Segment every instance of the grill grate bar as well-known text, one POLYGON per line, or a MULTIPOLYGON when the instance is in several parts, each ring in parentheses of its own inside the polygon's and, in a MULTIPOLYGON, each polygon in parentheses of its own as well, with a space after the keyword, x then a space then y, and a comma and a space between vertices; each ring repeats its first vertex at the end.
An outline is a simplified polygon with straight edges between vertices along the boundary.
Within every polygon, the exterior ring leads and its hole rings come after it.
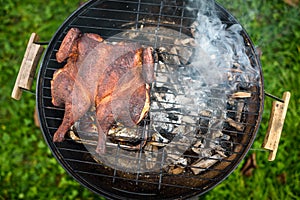
MULTIPOLYGON (((92 175, 98 176, 105 177, 113 178, 113 176, 109 175, 96 173, 83 171, 79 170, 73 170, 77 173, 92 175)), ((124 178, 125 177, 120 177, 116 176, 115 179, 123 180, 128 181, 132 181, 132 179, 124 178)), ((212 181, 216 179, 213 178, 197 177, 197 179, 206 180, 212 180, 212 181)), ((186 187, 184 186, 176 185, 164 183, 161 183, 161 185, 168 186, 173 186, 186 187)), ((138 181, 141 183, 152 183, 157 185, 157 183, 155 182, 140 180, 138 181)), ((178 177, 186 177, 183 175, 178 175, 178 177)))
MULTIPOLYGON (((124 31, 124 29, 118 28, 109 28, 93 26, 79 25, 70 25, 70 27, 75 28, 86 28, 95 30, 108 31, 114 31, 119 32, 124 31)), ((158 32, 156 33, 147 33, 147 36, 150 37, 159 37, 157 36, 163 37, 167 37, 171 38, 178 37, 178 35, 168 34, 168 35, 160 33, 159 32, 157 29, 158 32)), ((137 39, 127 38, 126 37, 126 41, 129 42, 139 42, 149 46, 154 43, 147 41, 137 39)), ((118 41, 124 41, 124 37, 112 36, 111 37, 110 35, 109 40, 118 41)), ((129 30, 126 32, 131 33, 140 33, 140 31, 138 30, 129 30)), ((170 43, 164 42, 160 42, 160 45, 163 46, 170 45, 170 43)), ((156 48, 158 48, 158 46, 156 45, 152 45, 156 48)), ((157 40, 156 43, 157 45, 157 40)))
MULTIPOLYGON (((221 131, 226 131, 227 133, 231 133, 233 135, 246 135, 251 136, 251 134, 243 132, 244 131, 240 131, 226 130, 225 129, 221 131)), ((46 116, 45 118, 49 120, 61 121, 62 119, 63 118, 57 117, 52 117, 46 116)), ((191 127, 195 127, 200 129, 201 128, 207 128, 206 126, 192 125, 188 125, 191 127)), ((57 127, 48 126, 49 129, 55 129, 56 131, 57 127)), ((220 130, 215 128, 210 128, 211 131, 215 131, 220 130)), ((78 133, 84 134, 88 134, 86 135, 89 136, 88 133, 84 132, 78 131, 78 133)), ((177 123, 168 123, 171 124, 180 125, 179 123, 175 124, 177 123)), ((93 133, 91 133, 91 135, 96 135, 93 133)), ((155 122, 159 122, 161 121, 157 121, 155 122)), ((254 127, 253 124, 252 127, 254 127)), ((142 139, 143 138, 139 139, 142 140, 142 139)), ((145 141, 147 141, 146 139, 145 141)), ((153 130, 154 132, 154 129, 153 130)))
MULTIPOLYGON (((79 159, 69 158, 66 157, 65 159, 66 161, 79 163, 98 166, 104 166, 100 163, 89 161, 79 159)), ((211 160, 221 161, 224 162, 228 162, 228 163, 232 162, 232 160, 222 159, 218 159, 211 157, 189 157, 191 158, 211 160)), ((226 170, 222 169, 217 169, 211 168, 197 167, 189 165, 185 166, 199 169, 203 169, 209 171, 211 171, 222 172, 226 170)), ((71 149, 62 148, 58 148, 58 149, 63 150, 70 150, 71 152, 88 153, 90 152, 86 151, 83 151, 71 149)), ((164 172, 163 171, 163 164, 166 162, 162 161, 158 163, 162 164, 161 165, 161 170, 159 174, 160 174, 162 180, 163 173, 164 174, 166 173, 164 172)), ((117 171, 118 170, 114 169, 113 176, 116 177, 117 171)), ((139 179, 134 180, 137 184, 138 186, 139 179)), ((93 172, 84 171, 87 173, 92 174, 93 172)), ((185 175, 181 175, 182 177, 186 177, 185 175)), ((113 181, 114 182, 115 182, 114 178, 113 181)), ((162 182, 162 181, 163 180, 159 181, 162 182)), ((163 157, 162 160, 164 159, 163 157)), ((138 172, 137 174, 139 174, 138 172)))
MULTIPOLYGON (((118 143, 117 153, 115 161, 116 163, 119 158, 120 148, 120 144, 118 143)), ((116 179, 114 178, 116 178, 117 170, 118 169, 114 168, 113 177, 113 182, 114 184, 116 179)))
MULTIPOLYGON (((48 96, 43 96, 43 99, 46 100, 52 100, 52 98, 48 96)), ((49 107, 48 106, 48 108, 49 108, 49 107)))
POLYGON ((120 192, 126 193, 132 195, 139 196, 137 195, 143 196, 147 196, 147 197, 151 196, 155 196, 159 194, 155 193, 141 193, 133 192, 125 190, 124 190, 114 187, 111 188, 120 192))
MULTIPOLYGON (((223 75, 227 75, 227 73, 237 74, 241 74, 252 75, 251 72, 242 71, 244 72, 237 71, 233 71, 235 70, 231 68, 232 69, 225 67, 219 69, 223 71, 224 71, 223 75)), ((243 83, 257 85, 259 84, 257 82, 253 82, 247 81, 234 80, 235 84, 236 82, 238 83, 242 82, 243 83)), ((180 67, 181 65, 176 64, 168 63, 164 61, 164 64, 172 67, 180 67)), ((165 72, 159 71, 155 71, 155 73, 165 75, 169 75, 170 71, 165 72)), ((175 54, 163 53, 166 54, 173 56, 177 56, 180 57, 179 55, 175 54)), ((201 74, 199 77, 200 78, 202 78, 201 74)), ((175 44, 174 46, 176 46, 175 44)), ((193 48, 192 46, 191 48, 193 48)))
MULTIPOLYGON (((49 67, 49 71, 53 71, 53 72, 59 69, 57 68, 53 68, 49 67)), ((52 80, 52 75, 50 76, 45 76, 45 79, 49 79, 52 80)), ((53 62, 55 60, 56 62, 56 59, 53 59, 53 62)))
MULTIPOLYGON (((249 135, 250 137, 250 134, 247 134, 242 131, 238 131, 228 130, 223 129, 222 131, 225 131, 230 134, 235 135, 249 135)), ((82 131, 76 131, 80 134, 86 134, 86 136, 95 136, 95 133, 84 132, 82 131)), ((142 137, 138 139, 141 141, 149 141, 149 139, 147 138, 142 137)), ((201 128, 208 128, 205 126, 194 126, 200 129, 201 128)), ((217 131, 220 129, 214 128, 210 128, 211 131, 217 131)), ((153 129, 151 129, 150 132, 155 132, 155 130, 153 129)), ((49 128, 57 129, 58 128, 50 127, 49 128)), ((63 120, 60 118, 54 118, 56 119, 63 120)), ((112 136, 107 136, 110 137, 112 136)))
MULTIPOLYGON (((180 104, 175 103, 167 101, 157 100, 154 101, 161 104, 174 105, 180 106, 180 104)), ((221 98, 213 97, 207 97, 208 100, 214 100, 212 99, 218 100, 221 98)), ((249 101, 248 100, 247 105, 256 104, 258 103, 256 102, 249 101)), ((168 92, 164 92, 164 94, 172 94, 174 93, 168 92)), ((233 101, 235 102, 239 102, 239 100, 237 99, 235 100, 233 101)), ((250 114, 254 112, 246 112, 250 114)), ((178 94, 181 95, 185 95, 183 94, 178 94)), ((253 94, 252 92, 251 94, 253 94)), ((229 109, 228 111, 230 111, 229 109)))
MULTIPOLYGON (((113 19, 98 17, 94 17, 82 15, 80 15, 79 14, 78 19, 94 20, 104 21, 108 21, 112 23, 115 22, 131 23, 133 22, 130 20, 113 19)), ((139 12, 136 13, 139 14, 139 12)))
MULTIPOLYGON (((94 165, 102 165, 102 164, 95 162, 78 159, 70 158, 68 158, 66 156, 65 160, 69 161, 82 163, 94 165)), ((199 158, 204 159, 216 160, 220 161, 221 160, 225 162, 232 162, 232 160, 222 159, 218 159, 211 157, 205 157, 193 156, 189 155, 188 157, 190 158, 199 159, 199 158)), ((79 153, 91 153, 88 151, 75 149, 71 149, 63 147, 58 147, 58 149, 66 151, 74 152, 79 153)), ((163 173, 163 164, 165 164, 164 157, 162 157, 162 161, 158 162, 159 163, 161 164, 161 173, 163 173)), ((212 171, 222 171, 224 170, 217 169, 213 169, 203 168, 199 167, 199 168, 212 171)), ((119 157, 119 155, 117 153, 116 159, 120 158, 119 157)), ((239 152, 231 152, 233 153, 240 154, 239 152)), ((189 167, 191 167, 191 165, 186 165, 189 167)), ((115 176, 116 174, 116 172, 114 172, 115 176)), ((165 155, 165 153, 161 154, 164 155, 165 155)), ((119 150, 119 149, 120 148, 116 149, 119 150)), ((135 180, 138 181, 138 180, 139 179, 135 180)), ((197 167, 192 167, 195 168, 197 167)), ((114 170, 116 171, 116 169, 114 170)))
MULTIPOLYGON (((77 17, 80 19, 93 20, 110 21, 108 22, 112 22, 110 23, 117 22, 132 23, 132 21, 130 20, 111 19, 107 18, 95 17, 85 16, 82 15, 77 17)), ((137 23, 138 24, 145 24, 149 25, 153 25, 157 24, 151 21, 152 20, 144 21, 139 21, 139 20, 135 22, 136 24, 136 29, 138 29, 137 23)), ((189 29, 190 27, 182 25, 170 24, 163 24, 166 26, 171 26, 173 28, 182 28, 189 29)), ((182 20, 186 19, 190 19, 191 18, 179 17, 174 17, 162 14, 161 16, 164 17, 171 17, 175 19, 179 19, 182 20)), ((138 16, 143 15, 143 14, 146 15, 150 13, 136 12, 135 14, 138 16)), ((132 15, 132 12, 128 12, 131 13, 132 15)), ((157 16, 159 16, 158 14, 157 16)), ((86 27, 88 27, 87 25, 86 27)))
MULTIPOLYGON (((90 153, 89 151, 85 151, 63 147, 56 147, 59 149, 67 151, 75 152, 90 153)), ((94 141, 80 140, 82 141, 77 140, 76 143, 82 144, 86 144, 97 147, 95 146, 98 144, 94 141), (89 143, 86 143, 87 142, 89 143)), ((117 150, 120 151, 118 150, 122 148, 126 145, 115 144, 110 142, 107 142, 107 146, 114 147, 112 146, 117 147, 117 150)), ((237 142, 225 141, 220 142, 223 143, 230 143, 236 146, 241 146, 243 149, 246 145, 237 142)), ((187 157, 196 159, 203 158, 209 158, 211 157, 197 155, 199 156, 191 155, 186 155, 187 157)), ((224 150, 223 153, 229 153, 230 155, 234 154, 239 155, 242 153, 234 151, 224 150)), ((214 140, 207 138, 204 139, 212 143, 215 142, 214 140)), ((226 158, 223 158, 222 161, 227 162, 232 162, 231 160, 227 160, 226 158)), ((118 153, 119 153, 118 151, 117 154, 116 159, 117 161, 120 157, 118 153)), ((67 141, 74 142, 72 139, 64 139, 67 141)), ((171 155, 175 155, 177 156, 176 152, 175 154, 168 154, 171 155)), ((182 146, 187 147, 183 145, 178 145, 179 147, 182 146)), ((127 156, 122 156, 123 158, 127 156)), ((163 162, 159 162, 162 164, 163 164, 163 162)), ((192 145, 191 147, 193 147, 192 145)), ((164 159, 163 157, 162 159, 164 159)))
MULTIPOLYGON (((80 153, 89 153, 89 151, 85 149, 86 150, 82 150, 71 148, 61 147, 57 147, 61 150, 68 151, 80 153)), ((78 160, 76 161, 82 162, 80 161, 84 162, 88 162, 89 164, 89 162, 90 161, 86 161, 78 160)), ((67 138, 64 140, 69 141, 74 141, 67 138)), ((91 163, 92 163, 94 162, 90 162, 91 163)), ((75 160, 77 159, 73 159, 75 160)))
MULTIPOLYGON (((244 114, 246 114, 250 116, 258 116, 258 114, 254 112, 251 112, 243 111, 238 113, 244 114)), ((200 116, 197 116, 189 114, 185 114, 185 116, 196 117, 200 118, 200 117, 204 119, 211 119, 211 118, 203 116, 204 117, 200 116)), ((155 109, 157 108, 153 109, 151 109, 151 111, 156 112, 160 112, 166 110, 162 108, 155 109)), ((228 109, 225 111, 232 113, 237 113, 239 112, 238 111, 230 109, 228 109)), ((158 101, 156 102, 167 104, 172 104, 172 105, 175 103, 171 103, 162 101, 158 101)), ((179 115, 180 115, 183 113, 177 112, 174 111, 173 113, 175 113, 179 115)), ((225 119, 221 119, 219 120, 223 120, 225 119)))
MULTIPOLYGON (((201 91, 204 92, 208 92, 210 91, 208 86, 204 86, 206 87, 202 87, 201 91)), ((224 91, 224 88, 213 88, 214 91, 224 91)), ((251 96, 257 95, 260 93, 256 92, 246 92, 252 95, 251 96)), ((167 94, 174 94, 174 93, 167 91, 163 93, 167 94)), ((234 92, 245 92, 245 90, 237 90, 234 92)), ((186 95, 183 93, 178 92, 178 93, 175 94, 177 95, 186 95)), ((154 83, 164 83, 166 82, 157 81, 154 83)), ((213 98, 217 99, 219 99, 221 98, 215 97, 213 98)), ((228 96, 232 95, 231 93, 230 95, 226 94, 226 96, 228 96)), ((244 98, 246 102, 247 99, 248 98, 244 98)), ((247 82, 242 82, 245 83, 247 82)), ((179 84, 178 86, 180 86, 179 84)), ((214 97, 210 97, 212 98, 214 97)), ((224 95, 225 97, 225 94, 224 95)))
POLYGON ((138 1, 137 11, 135 25, 136 23, 135 28, 136 29, 138 29, 138 25, 140 13, 142 11, 140 11, 142 3, 141 0, 138 1))
MULTIPOLYGON (((80 139, 82 140, 76 140, 76 144, 77 143, 87 144, 95 146, 97 145, 97 142, 93 140, 86 140, 80 139)), ((238 142, 228 141, 222 141, 219 143, 229 143, 233 145, 234 146, 239 146, 244 147, 247 145, 238 142)), ((109 142, 107 142, 107 145, 110 146, 117 146, 119 151, 119 148, 125 148, 128 146, 124 145, 116 144, 109 142)), ((204 136, 206 135, 201 135, 200 137, 210 143, 214 143, 217 142, 213 139, 211 139, 204 136)), ((240 154, 240 152, 231 151, 225 150, 224 153, 236 154, 240 154)), ((142 137, 138 139, 142 142, 146 142, 149 141, 149 140, 142 137)), ((233 131, 234 134, 246 134, 242 132, 235 132, 233 131)), ((72 151, 72 149, 64 148, 60 148, 60 149, 72 151)), ((50 127, 49 125, 49 129, 57 130, 56 129, 58 128, 50 127)), ((74 140, 72 139, 66 139, 66 141, 70 141, 74 142, 74 140)), ((97 136, 97 133, 90 133, 93 136, 97 136)), ((200 158, 196 156, 191 156, 189 157, 196 158, 200 158)), ((119 158, 117 152, 117 158, 115 159, 119 158)), ((142 150, 140 146, 140 153, 141 151, 142 150)), ((182 145, 180 146, 184 146, 184 147, 186 146, 182 145)), ((88 133, 84 133, 87 134, 89 134, 88 133)), ((107 137, 110 138, 110 136, 107 137)), ((226 161, 226 159, 223 160, 226 161)), ((53 119, 55 119, 54 117, 53 119)), ((77 151, 76 149, 75 151, 77 151)))
MULTIPOLYGON (((83 160, 71 158, 65 158, 65 160, 69 162, 73 162, 78 163, 91 165, 98 166, 104 166, 103 164, 95 162, 83 160)), ((203 169, 209 171, 223 172, 226 170, 222 169, 207 168, 201 167, 197 167, 189 165, 186 166, 189 167, 203 169)), ((232 162, 232 160, 228 160, 218 159, 211 157, 203 157, 200 159, 206 159, 220 161, 228 162, 232 162)), ((165 172, 163 172, 163 167, 164 161, 162 161, 160 162, 161 166, 160 170, 161 169, 160 173, 161 179, 164 174, 168 174, 165 172)), ((87 174, 94 174, 94 173, 89 171, 85 171, 79 170, 87 174)), ((117 178, 117 176, 116 169, 114 169, 113 177, 117 178)), ((73 151, 72 152, 88 153, 89 152, 71 150, 73 151)), ((182 173, 181 177, 188 177, 187 175, 183 175, 182 173)), ((142 180, 139 179, 139 181, 137 178, 136 182, 138 183, 142 180)), ((62 150, 67 150, 64 148, 59 148, 62 150)), ((162 183, 162 179, 158 182, 162 183)), ((113 179, 113 182, 115 182, 115 179, 113 179)), ((203 178, 197 177, 198 178, 202 179, 203 178)), ((205 178, 202 180, 206 180, 205 178)))
MULTIPOLYGON (((174 102, 164 101, 159 100, 155 100, 155 102, 162 104, 175 105, 179 106, 181 105, 174 102)), ((256 104, 258 103, 256 102, 249 101, 246 99, 243 101, 247 102, 247 105, 256 104)), ((206 97, 207 100, 218 100, 221 98, 215 97, 206 97)), ((46 99, 52 99, 52 97, 47 95, 46 95, 42 97, 46 99)), ((257 113, 251 112, 246 112, 247 114, 253 115, 257 115, 257 113)), ((52 90, 50 86, 45 86, 44 89, 52 90)), ((259 93, 253 92, 251 92, 251 96, 256 95, 259 93)), ((227 111, 233 112, 237 112, 239 111, 233 110, 228 109, 227 111)), ((165 94, 172 94, 174 93, 170 92, 166 91, 165 94)), ((215 88, 215 90, 219 90, 222 91, 222 89, 220 88, 215 88)), ((186 95, 183 93, 179 93, 176 95, 186 95)), ((239 99, 235 99, 234 102, 239 102, 239 99)), ((245 113, 244 111, 240 112, 243 114, 245 113)), ((236 91, 239 92, 244 92, 242 91, 236 91)), ((49 78, 44 78, 47 79, 51 79, 49 78)), ((205 90, 202 91, 205 92, 205 90)), ((158 109, 157 111, 159 111, 158 109)))
MULTIPOLYGON (((141 144, 139 148, 139 153, 138 157, 139 155, 138 164, 138 172, 141 168, 141 162, 142 158, 141 160, 142 156, 143 148, 142 142, 143 143, 147 141, 148 129, 148 125, 147 127, 146 123, 144 123, 142 131, 143 133, 142 132, 142 137, 140 139, 141 142, 139 143, 141 144)), ((136 177, 136 185, 138 184, 139 174, 139 172, 137 174, 136 177)))
MULTIPOLYGON (((51 106, 43 106, 44 109, 48 109, 58 111, 65 111, 65 109, 63 108, 51 106)), ((61 119, 61 118, 60 117, 60 119, 61 119)))
MULTIPOLYGON (((161 186, 165 186, 177 188, 181 188, 195 190, 203 190, 203 188, 198 188, 185 186, 176 184, 177 185, 173 184, 165 183, 161 183, 161 186)), ((97 173, 92 173, 78 170, 74 170, 74 172, 81 174, 84 174, 97 176, 109 178, 113 179, 114 177, 110 175, 103 174, 97 173)), ((197 177, 198 179, 203 180, 211 181, 215 181, 218 179, 216 178, 211 178, 197 177)), ((141 180, 138 181, 141 183, 142 183, 158 185, 156 182, 152 182, 148 180, 147 181, 141 180)), ((115 177, 116 179, 126 181, 132 181, 132 179, 125 178, 121 177, 115 177)), ((128 192, 127 190, 126 192, 128 192)))
MULTIPOLYGON (((54 120, 61 121, 63 119, 59 117, 51 117, 47 116, 49 117, 44 117, 48 120, 54 120)), ((49 127, 50 129, 50 126, 49 127)), ((56 127, 56 129, 57 129, 57 128, 56 127)))
MULTIPOLYGON (((149 12, 139 11, 126 10, 116 9, 97 8, 90 8, 90 10, 103 11, 107 11, 113 13, 123 13, 136 14, 145 15, 149 15, 149 12)), ((152 16, 171 17, 170 18, 178 19, 182 19, 180 18, 194 20, 196 19, 193 17, 184 17, 171 15, 167 14, 163 14, 161 11, 160 13, 156 14, 158 13, 151 13, 152 16)), ((176 24, 173 25, 176 26, 176 24)), ((140 5, 142 5, 141 3, 140 5)))
MULTIPOLYGON (((122 3, 128 3, 129 5, 132 4, 140 5, 148 7, 157 6, 161 6, 161 4, 160 3, 150 2, 152 3, 139 1, 137 4, 136 2, 123 0, 122 3)), ((185 2, 181 2, 184 4, 180 5, 165 4, 165 6, 171 9, 181 10, 182 9, 187 9, 185 2)), ((87 9, 94 10, 107 10, 111 12, 116 11, 128 11, 126 12, 132 13, 139 12, 137 11, 131 11, 119 9, 108 9, 93 7, 91 7, 87 9)), ((194 12, 202 11, 200 10, 204 11, 206 10, 202 9, 198 8, 194 8, 189 6, 188 9, 191 11, 196 11, 194 12)), ((120 3, 120 1, 116 0, 109 0, 106 2, 113 2, 120 3)), ((218 14, 223 14, 223 11, 220 11, 216 10, 215 12, 218 14)), ((232 21, 228 21, 230 20, 224 22, 228 22, 232 23, 232 21)), ((176 17, 178 16, 171 15, 170 16, 176 17)), ((147 12, 145 13, 149 14, 149 12, 147 12)), ((156 13, 152 13, 150 14, 154 14, 156 13)), ((194 19, 193 17, 192 19, 194 19)))
MULTIPOLYGON (((155 120, 155 122, 162 123, 170 124, 179 126, 183 124, 181 123, 171 122, 167 122, 159 120, 155 120)), ((236 123, 237 125, 250 126, 255 127, 255 124, 251 124, 247 122, 238 122, 236 123)), ((196 124, 194 124, 190 123, 189 125, 188 123, 189 127, 199 128, 198 127, 202 128, 206 128, 208 127, 203 127, 196 124)), ((223 121, 225 120, 219 119, 216 120, 219 121, 223 121)), ((210 128, 210 130, 215 130, 211 128, 210 128)), ((218 130, 220 129, 215 129, 218 130)))
MULTIPOLYGON (((180 32, 180 38, 182 34, 182 29, 184 26, 183 22, 184 20, 184 14, 185 8, 184 10, 185 6, 185 2, 183 2, 183 6, 181 7, 184 7, 180 10, 182 10, 180 18, 180 24, 179 28, 180 26, 179 34, 180 32)), ((185 27, 188 29, 190 29, 190 27, 185 27)))
POLYGON ((160 190, 162 185, 163 171, 163 165, 165 158, 165 148, 163 148, 163 150, 162 159, 160 163, 161 163, 160 168, 159 179, 158 183, 159 182, 158 186, 158 190, 160 190))

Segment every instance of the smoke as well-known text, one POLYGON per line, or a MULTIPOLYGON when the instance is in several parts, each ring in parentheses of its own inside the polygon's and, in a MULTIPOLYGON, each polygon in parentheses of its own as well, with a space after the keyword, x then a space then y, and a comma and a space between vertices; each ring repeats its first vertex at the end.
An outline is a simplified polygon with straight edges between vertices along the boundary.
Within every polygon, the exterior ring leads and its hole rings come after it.
POLYGON ((245 51, 244 39, 241 35, 242 28, 239 24, 235 24, 228 27, 228 25, 224 24, 217 15, 215 10, 214 1, 201 1, 203 5, 201 5, 197 18, 197 20, 194 25, 195 31, 194 36, 196 45, 195 52, 194 56, 192 60, 192 64, 195 69, 205 77, 205 82, 209 84, 222 84, 226 81, 226 77, 224 77, 224 71, 231 68, 235 62, 242 66, 250 66, 250 62, 248 57, 245 51))
MULTIPOLYGON (((204 111, 211 113, 210 122, 206 136, 208 139, 216 132, 222 131, 225 119, 227 118, 226 113, 228 100, 228 96, 238 90, 242 83, 249 84, 249 80, 253 80, 253 77, 257 76, 257 72, 252 67, 246 51, 245 42, 241 34, 242 28, 239 24, 228 25, 222 22, 217 13, 214 1, 210 0, 194 1, 190 0, 190 3, 198 6, 199 10, 196 21, 192 25, 193 34, 195 41, 194 53, 190 65, 183 67, 178 73, 179 80, 182 84, 183 91, 185 96, 194 100, 191 105, 182 104, 183 113, 194 113, 198 115, 204 111), (238 66, 239 74, 234 76, 241 81, 230 81, 228 75, 234 66, 238 66)), ((189 9, 193 9, 192 5, 189 9)), ((179 104, 182 102, 176 102, 179 104)))

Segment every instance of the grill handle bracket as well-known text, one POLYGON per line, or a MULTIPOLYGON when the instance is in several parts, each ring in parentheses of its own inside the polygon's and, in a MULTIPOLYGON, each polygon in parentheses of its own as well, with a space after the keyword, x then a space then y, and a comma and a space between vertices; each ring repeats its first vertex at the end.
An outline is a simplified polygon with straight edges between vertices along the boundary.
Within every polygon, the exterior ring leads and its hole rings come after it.
POLYGON ((27 90, 31 90, 32 85, 37 66, 37 65, 44 50, 44 47, 36 43, 39 41, 39 37, 36 33, 32 33, 27 45, 27 46, 22 62, 16 81, 12 92, 11 97, 16 100, 20 100, 20 99, 22 95, 22 91, 23 89, 27 90))
POLYGON ((267 131, 262 147, 263 148, 270 151, 268 159, 270 161, 274 161, 276 157, 276 155, 278 148, 279 142, 281 135, 286 115, 290 98, 291 95, 290 92, 284 92, 282 100, 284 101, 280 102, 282 101, 273 101, 272 108, 270 116, 269 125, 267 131))

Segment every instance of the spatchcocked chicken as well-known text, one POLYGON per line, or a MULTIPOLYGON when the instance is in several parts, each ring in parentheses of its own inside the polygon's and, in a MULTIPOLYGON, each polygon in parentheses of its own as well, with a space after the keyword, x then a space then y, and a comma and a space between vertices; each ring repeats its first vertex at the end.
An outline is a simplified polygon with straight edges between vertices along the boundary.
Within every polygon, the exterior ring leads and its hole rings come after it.
POLYGON ((154 62, 152 54, 153 49, 150 47, 145 48, 136 43, 127 43, 123 42, 115 43, 109 43, 103 40, 99 35, 91 33, 82 33, 76 28, 72 28, 67 33, 56 55, 56 59, 60 63, 67 61, 63 68, 59 69, 55 72, 51 81, 51 88, 52 102, 54 106, 64 107, 65 111, 62 123, 54 134, 53 141, 60 142, 64 140, 66 134, 71 126, 78 120, 93 106, 96 108, 96 124, 98 132, 98 143, 96 149, 97 154, 104 154, 106 147, 106 137, 109 130, 114 123, 117 122, 130 127, 134 126, 144 119, 148 112, 150 107, 150 98, 149 96, 150 88, 149 84, 154 80, 154 62))

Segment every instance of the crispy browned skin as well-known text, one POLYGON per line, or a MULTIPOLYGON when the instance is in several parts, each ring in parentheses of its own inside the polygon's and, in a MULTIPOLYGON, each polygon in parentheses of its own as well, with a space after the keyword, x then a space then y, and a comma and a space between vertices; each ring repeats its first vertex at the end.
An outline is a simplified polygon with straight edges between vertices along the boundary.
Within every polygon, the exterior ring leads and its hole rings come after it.
MULTIPOLYGON (((85 58, 89 51, 103 41, 101 37, 95 34, 84 34, 82 35, 80 31, 76 28, 72 28, 67 34, 63 41, 61 46, 59 50, 56 55, 58 62, 63 62, 68 57, 68 63, 62 68, 56 71, 53 76, 53 80, 51 82, 52 103, 56 106, 63 107, 65 104, 65 100, 68 100, 70 96, 74 86, 75 80, 80 78, 78 75, 78 70, 80 70, 81 63, 85 58)), ((79 79, 77 82, 81 82, 79 79)))
MULTIPOLYGON (((149 99, 149 88, 147 88, 142 74, 143 60, 143 48, 138 48, 140 49, 129 51, 123 56, 119 58, 107 68, 107 69, 99 79, 96 100, 96 112, 98 123, 99 134, 103 134, 99 138, 98 145, 96 150, 99 154, 103 154, 105 151, 105 145, 102 143, 105 139, 106 135, 114 121, 118 121, 126 126, 133 126, 137 124, 145 114, 143 111, 144 107, 149 108, 149 99)), ((150 49, 146 49, 145 51, 150 51, 150 49)))
POLYGON ((56 132, 54 136, 53 141, 62 141, 66 133, 72 124, 85 114, 91 105, 91 100, 90 96, 82 84, 81 77, 77 75, 80 70, 81 64, 84 60, 89 51, 99 44, 103 39, 99 35, 92 36, 89 34, 83 34, 77 29, 70 29, 63 41, 61 46, 59 50, 56 55, 58 62, 63 62, 62 58, 68 58, 67 64, 62 68, 58 70, 54 73, 53 78, 51 82, 51 89, 52 101, 53 105, 61 107, 65 107, 65 112, 62 124, 61 125, 56 132))
POLYGON ((56 57, 58 62, 63 62, 71 53, 73 47, 76 46, 77 38, 79 38, 81 33, 80 33, 79 29, 74 28, 69 30, 67 34, 63 41, 62 42, 60 50, 57 52, 56 57))
MULTIPOLYGON (((62 123, 54 135, 53 142, 59 142, 63 140, 66 133, 72 124, 85 114, 92 105, 96 107, 97 126, 99 138, 96 150, 99 154, 105 153, 105 144, 108 131, 114 122, 118 121, 127 126, 132 126, 137 124, 145 116, 149 109, 149 87, 146 83, 154 76, 146 73, 153 73, 153 67, 152 48, 143 49, 140 45, 130 43, 106 44, 100 36, 91 33, 83 34, 76 30, 71 29, 65 37, 57 54, 61 58, 68 58, 67 64, 63 68, 56 71, 51 82, 51 87, 52 101, 55 106, 65 106, 65 113, 62 123), (148 77, 146 81, 145 77, 148 77)), ((62 61, 57 58, 58 61, 62 61)))

